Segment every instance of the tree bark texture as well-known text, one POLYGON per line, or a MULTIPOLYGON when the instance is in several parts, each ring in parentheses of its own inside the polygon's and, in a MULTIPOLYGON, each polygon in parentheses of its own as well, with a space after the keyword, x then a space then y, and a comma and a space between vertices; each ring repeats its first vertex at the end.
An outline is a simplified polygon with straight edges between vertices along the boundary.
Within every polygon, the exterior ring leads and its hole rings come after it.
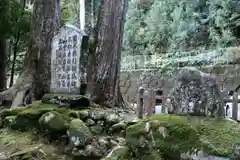
POLYGON ((0 93, 0 99, 14 100, 12 106, 20 105, 24 96, 24 92, 30 89, 32 94, 33 92, 37 100, 41 99, 44 94, 50 92, 51 72, 51 51, 52 39, 54 35, 58 30, 60 26, 60 4, 59 0, 35 0, 34 3, 32 21, 31 30, 30 34, 27 54, 24 61, 24 68, 17 81, 14 85, 7 90, 0 93), (17 100, 13 98, 18 97, 17 100), (21 93, 21 96, 17 95, 21 93))
POLYGON ((95 102, 100 103, 110 104, 117 105, 123 105, 123 99, 120 91, 119 82, 120 67, 121 55, 121 51, 123 36, 124 19, 126 11, 127 4, 127 0, 119 0, 115 1, 109 0, 105 0, 100 2, 101 9, 99 15, 99 19, 97 35, 97 39, 95 55, 92 56, 93 60, 93 64, 92 71, 93 75, 92 78, 94 83, 92 88, 91 95, 95 102))
POLYGON ((7 44, 5 39, 0 39, 0 91, 4 91, 6 89, 7 77, 6 70, 7 72, 7 55, 8 57, 7 52, 7 44))
POLYGON ((85 11, 86 9, 85 14, 85 20, 86 22, 85 27, 85 31, 87 35, 90 35, 94 24, 94 20, 93 5, 94 5, 93 0, 85 0, 85 11))

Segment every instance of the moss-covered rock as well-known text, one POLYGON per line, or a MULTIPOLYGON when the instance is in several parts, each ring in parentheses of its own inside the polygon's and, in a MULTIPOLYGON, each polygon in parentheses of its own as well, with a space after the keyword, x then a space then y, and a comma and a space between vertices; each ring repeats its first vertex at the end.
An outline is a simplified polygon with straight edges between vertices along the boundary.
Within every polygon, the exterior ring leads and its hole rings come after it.
POLYGON ((104 120, 106 116, 106 113, 103 111, 92 111, 89 113, 89 117, 94 120, 96 121, 100 120, 104 120))
POLYGON ((109 133, 112 134, 119 134, 117 135, 121 134, 124 135, 124 132, 127 127, 127 123, 124 121, 122 121, 118 123, 113 125, 109 130, 109 133))
POLYGON ((202 150, 209 155, 219 156, 226 157, 233 157, 234 151, 234 145, 240 141, 240 125, 235 122, 232 122, 228 120, 220 119, 222 120, 210 118, 192 117, 188 118, 184 116, 164 115, 154 115, 135 124, 127 128, 126 135, 127 143, 131 151, 138 157, 151 156, 153 152, 157 155, 161 156, 166 159, 177 159, 181 158, 181 153, 185 153, 193 151, 196 149, 202 150))
POLYGON ((82 110, 78 111, 78 112, 80 119, 85 120, 89 118, 90 112, 89 110, 86 109, 82 110))
POLYGON ((68 133, 70 144, 70 145, 75 146, 85 146, 83 145, 87 144, 87 142, 93 138, 93 137, 88 127, 86 126, 84 122, 79 119, 74 119, 70 122, 69 127, 68 133))
POLYGON ((79 95, 63 94, 45 94, 42 99, 42 103, 49 104, 54 104, 58 105, 72 108, 76 109, 80 109, 89 107, 90 103, 89 99, 87 97, 79 95))
POLYGON ((96 124, 95 121, 89 118, 90 119, 88 119, 84 122, 88 125, 86 126, 92 126, 96 124))
POLYGON ((69 111, 68 116, 71 118, 80 118, 79 113, 76 111, 69 111))
POLYGON ((66 130, 67 129, 66 122, 63 116, 57 112, 53 111, 52 111, 45 113, 39 120, 40 127, 42 131, 45 131, 46 130, 51 133, 51 132, 55 133, 56 132, 61 132, 66 130))
POLYGON ((119 115, 112 113, 113 114, 108 114, 106 117, 106 123, 109 125, 113 125, 117 123, 118 123, 123 120, 123 117, 120 117, 119 115))
POLYGON ((90 131, 95 135, 102 135, 104 130, 104 129, 101 125, 97 124, 98 125, 92 126, 90 127, 90 131))
POLYGON ((5 109, 0 112, 0 117, 1 119, 5 119, 5 117, 10 116, 15 116, 20 112, 24 110, 26 108, 17 108, 13 109, 5 109))
POLYGON ((3 124, 5 124, 3 125, 11 128, 15 128, 16 126, 16 116, 7 116, 4 120, 3 124))
POLYGON ((127 157, 129 152, 128 151, 128 147, 126 146, 118 146, 114 147, 110 153, 106 156, 107 157, 102 160, 117 160, 121 159, 119 160, 123 159, 122 160, 127 157))
POLYGON ((46 113, 50 111, 58 110, 59 108, 58 106, 50 104, 42 104, 41 102, 37 101, 25 107, 19 108, 9 109, 5 109, 0 112, 0 119, 3 121, 5 121, 4 125, 12 128, 13 129, 21 130, 25 131, 31 129, 39 129, 39 126, 38 121, 41 116, 46 113), (12 117, 13 115, 14 117, 14 125, 9 123, 7 123, 7 120, 12 117), (7 117, 9 117, 5 120, 3 120, 7 117))

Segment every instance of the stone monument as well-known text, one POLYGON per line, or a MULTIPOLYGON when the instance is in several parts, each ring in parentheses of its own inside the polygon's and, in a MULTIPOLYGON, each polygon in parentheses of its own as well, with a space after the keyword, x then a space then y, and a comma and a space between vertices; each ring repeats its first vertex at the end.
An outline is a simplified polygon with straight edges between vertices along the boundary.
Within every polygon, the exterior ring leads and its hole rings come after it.
POLYGON ((59 34, 54 37, 52 42, 51 69, 51 92, 54 93, 79 93, 80 81, 80 66, 81 46, 82 40, 85 35, 84 31, 79 30, 78 28, 72 25, 68 24, 67 24, 61 28, 59 32, 59 34))

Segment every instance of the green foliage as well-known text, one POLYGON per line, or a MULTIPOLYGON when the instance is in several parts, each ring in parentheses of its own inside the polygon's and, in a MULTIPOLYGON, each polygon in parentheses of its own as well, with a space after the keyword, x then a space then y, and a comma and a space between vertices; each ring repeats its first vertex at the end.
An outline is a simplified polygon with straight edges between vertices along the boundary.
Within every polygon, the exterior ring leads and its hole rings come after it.
POLYGON ((236 44, 237 37, 238 36, 233 34, 234 32, 234 28, 236 27, 230 27, 232 17, 235 16, 240 13, 236 11, 236 2, 231 0, 223 0, 218 3, 217 4, 211 1, 207 2, 209 3, 209 12, 214 18, 212 21, 212 25, 211 23, 209 28, 210 32, 210 35, 213 45, 220 46, 218 47, 223 47, 231 45, 236 44))
POLYGON ((79 4, 79 0, 65 0, 61 1, 61 25, 66 24, 64 23, 79 24, 79 12, 80 14, 79 9, 80 9, 79 4))
POLYGON ((138 54, 158 54, 168 52, 185 51, 198 48, 221 47, 232 45, 237 41, 237 35, 233 34, 236 30, 236 24, 234 28, 233 25, 240 18, 236 18, 239 13, 236 9, 236 2, 229 0, 222 0, 217 3, 213 1, 204 1, 198 2, 187 0, 155 0, 151 7, 147 6, 147 11, 143 9, 146 6, 143 0, 141 5, 138 0, 130 0, 125 26, 124 45, 124 50, 126 54, 134 52, 138 54), (133 47, 135 50, 131 50, 133 47))
MULTIPOLYGON (((80 7, 79 0, 62 0, 61 3, 61 26, 62 26, 67 23, 69 23, 77 26, 79 25, 79 21, 80 7)), ((93 9, 93 12, 97 12, 95 10, 97 9, 99 4, 100 0, 91 0, 92 2, 93 8, 89 8, 88 7, 86 3, 85 5, 85 9, 86 15, 90 16, 92 15, 87 12, 92 12, 92 10, 90 9, 93 9)))
POLYGON ((19 1, 13 0, 0 0, 0 37, 5 37, 11 35, 14 31, 14 25, 15 27, 17 23, 17 19, 21 11, 21 5, 17 2, 19 1))
POLYGON ((211 53, 199 55, 207 50, 214 50, 217 48, 222 48, 230 46, 238 45, 240 30, 240 10, 238 9, 240 5, 237 1, 225 0, 215 1, 205 0, 201 1, 183 0, 154 0, 153 3, 146 3, 147 0, 140 1, 138 0, 131 0, 129 4, 125 25, 124 38, 123 55, 152 55, 154 54, 163 56, 164 61, 160 60, 162 64, 159 70, 168 70, 171 72, 179 67, 188 66, 186 65, 201 67, 205 65, 215 65, 213 61, 220 56, 222 61, 228 61, 228 57, 224 56, 221 57, 221 52, 217 55, 211 53), (189 51, 194 51, 187 55, 184 53, 189 51), (194 59, 191 55, 194 54, 194 59))

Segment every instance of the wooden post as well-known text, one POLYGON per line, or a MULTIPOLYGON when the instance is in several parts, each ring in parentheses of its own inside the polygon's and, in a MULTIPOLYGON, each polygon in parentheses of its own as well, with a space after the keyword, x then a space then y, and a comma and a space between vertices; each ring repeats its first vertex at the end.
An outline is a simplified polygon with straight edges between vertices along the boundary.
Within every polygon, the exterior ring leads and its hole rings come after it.
POLYGON ((162 96, 162 113, 166 114, 166 109, 165 98, 167 97, 162 96))
POLYGON ((232 116, 233 120, 237 120, 238 118, 238 93, 236 92, 234 92, 233 97, 233 103, 232 116))
POLYGON ((147 95, 149 95, 148 99, 149 97, 148 102, 148 106, 146 106, 147 108, 147 115, 150 116, 153 114, 153 109, 155 106, 155 100, 154 91, 153 90, 149 90, 149 94, 147 95))
POLYGON ((151 103, 152 107, 152 115, 153 113, 153 109, 155 112, 156 100, 156 92, 154 90, 152 93, 152 105, 151 103))
POLYGON ((142 119, 143 115, 143 99, 144 89, 145 88, 141 87, 138 89, 137 102, 137 114, 138 118, 142 119))
POLYGON ((150 97, 149 92, 148 90, 145 90, 143 97, 144 101, 143 99, 144 103, 143 101, 144 105, 144 113, 146 113, 147 112, 148 114, 148 110, 150 103, 150 99, 149 95, 150 97))

